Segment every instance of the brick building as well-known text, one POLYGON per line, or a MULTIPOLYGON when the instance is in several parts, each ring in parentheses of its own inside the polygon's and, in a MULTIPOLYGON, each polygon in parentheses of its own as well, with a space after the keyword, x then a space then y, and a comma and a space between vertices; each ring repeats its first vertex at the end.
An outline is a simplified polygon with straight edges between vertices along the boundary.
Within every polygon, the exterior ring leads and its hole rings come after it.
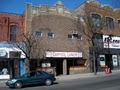
MULTIPOLYGON (((75 9, 79 16, 83 17, 87 15, 90 15, 92 17, 93 23, 97 29, 94 30, 101 30, 99 31, 95 31, 96 35, 94 38, 94 46, 96 54, 98 54, 96 59, 95 61, 96 69, 99 71, 105 66, 107 65, 108 66, 112 69, 119 69, 120 65, 120 48, 119 44, 120 36, 120 17, 119 12, 120 14, 120 9, 113 9, 113 8, 109 6, 105 6, 100 4, 97 2, 86 2, 86 3, 82 5, 75 9), (101 29, 98 29, 99 28, 101 29)), ((89 65, 90 69, 93 70, 94 63, 93 59, 91 59, 89 65)), ((93 56, 93 54, 91 53, 93 50, 93 46, 92 46, 89 51, 89 57, 93 56)), ((90 27, 89 30, 87 27, 88 32, 90 31, 90 27)))
MULTIPOLYGON (((44 52, 40 54, 42 59, 38 62, 31 66, 37 66, 32 68, 43 69, 53 72, 57 75, 64 74, 73 74, 82 72, 86 72, 87 70, 86 61, 87 63, 86 58, 83 58, 82 51, 80 48, 83 47, 80 45, 83 45, 82 37, 83 35, 76 29, 79 29, 79 26, 77 22, 77 14, 76 12, 65 8, 62 2, 58 1, 54 6, 40 5, 42 6, 36 7, 29 3, 29 5, 28 3, 25 10, 26 26, 26 32, 28 31, 33 33, 40 44, 40 45, 36 48, 41 47, 41 52, 44 52)), ((35 61, 34 59, 33 61, 35 61)))
POLYGON ((26 56, 21 55, 24 53, 22 51, 15 47, 14 48, 13 42, 21 42, 23 39, 22 35, 24 32, 24 16, 22 15, 10 13, 2 12, 0 12, 0 34, 1 32, 0 39, 0 70, 2 75, 2 70, 3 68, 7 68, 8 70, 8 72, 6 76, 5 74, 5 78, 9 77, 10 74, 12 76, 10 77, 18 76, 23 73, 24 73, 24 69, 20 68, 23 66, 22 62, 25 57, 26 56))

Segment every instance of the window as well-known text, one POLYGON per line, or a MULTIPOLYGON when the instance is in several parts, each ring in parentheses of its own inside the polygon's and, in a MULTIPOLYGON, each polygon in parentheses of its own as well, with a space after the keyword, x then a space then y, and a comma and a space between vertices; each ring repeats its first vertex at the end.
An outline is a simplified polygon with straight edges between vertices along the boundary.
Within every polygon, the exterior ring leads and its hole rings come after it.
POLYGON ((120 31, 120 20, 118 20, 118 28, 120 31))
POLYGON ((82 40, 82 39, 81 35, 78 35, 77 38, 78 40, 82 40))
POLYGON ((69 40, 73 38, 73 36, 69 34, 68 33, 68 38, 69 40))
POLYGON ((38 76, 42 74, 40 71, 37 71, 36 74, 36 76, 38 76))
POLYGON ((0 65, 0 71, 1 69, 0 75, 3 74, 9 74, 10 70, 9 72, 9 65, 10 65, 9 61, 6 60, 4 61, 3 62, 1 58, 0 65))
POLYGON ((93 24, 95 27, 100 27, 101 23, 101 16, 97 14, 92 14, 92 18, 93 24))
POLYGON ((109 17, 106 17, 106 24, 108 29, 114 29, 114 22, 113 18, 109 17))
POLYGON ((54 33, 50 33, 52 32, 48 33, 48 37, 51 38, 55 37, 54 36, 54 33))
POLYGON ((41 37, 42 36, 42 32, 36 31, 35 34, 36 37, 41 37))
POLYGON ((14 51, 10 51, 9 53, 9 57, 12 58, 20 58, 21 54, 21 52, 14 51))
POLYGON ((15 25, 11 25, 10 28, 10 41, 16 41, 16 30, 17 26, 15 25))
POLYGON ((2 25, 0 25, 0 32, 2 29, 2 25))

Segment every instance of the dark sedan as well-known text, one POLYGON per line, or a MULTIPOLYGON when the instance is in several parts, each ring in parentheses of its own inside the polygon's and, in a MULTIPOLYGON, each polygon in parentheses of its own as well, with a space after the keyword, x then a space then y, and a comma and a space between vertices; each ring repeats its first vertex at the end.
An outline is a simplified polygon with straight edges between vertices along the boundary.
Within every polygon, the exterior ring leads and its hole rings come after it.
POLYGON ((54 75, 55 74, 51 74, 44 71, 32 71, 27 73, 26 73, 23 75, 19 77, 15 78, 13 78, 7 81, 6 84, 8 86, 11 88, 11 87, 20 88, 21 88, 26 85, 41 84, 51 85, 56 79, 54 75))

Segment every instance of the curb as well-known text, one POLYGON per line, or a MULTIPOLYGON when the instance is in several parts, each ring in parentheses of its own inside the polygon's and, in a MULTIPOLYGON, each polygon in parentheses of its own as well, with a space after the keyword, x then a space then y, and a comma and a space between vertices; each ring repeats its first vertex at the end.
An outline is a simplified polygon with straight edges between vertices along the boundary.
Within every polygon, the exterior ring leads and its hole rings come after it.
POLYGON ((107 75, 111 76, 110 75, 120 74, 120 70, 113 70, 112 73, 107 74, 104 72, 98 72, 97 74, 91 73, 85 73, 72 75, 66 75, 58 76, 56 77, 56 81, 61 82, 73 80, 80 79, 90 78, 94 77, 98 77, 109 76, 107 75))

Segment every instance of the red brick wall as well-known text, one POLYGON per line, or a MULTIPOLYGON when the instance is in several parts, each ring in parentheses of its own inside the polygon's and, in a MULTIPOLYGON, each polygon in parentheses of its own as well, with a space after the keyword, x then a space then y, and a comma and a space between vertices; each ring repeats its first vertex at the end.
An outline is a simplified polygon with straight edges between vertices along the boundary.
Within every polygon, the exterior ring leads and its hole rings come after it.
POLYGON ((9 34, 10 26, 10 25, 14 25, 13 24, 17 26, 17 41, 21 41, 22 39, 22 34, 24 31, 24 16, 22 15, 17 14, 5 13, 0 12, 0 28, 1 26, 0 31, 0 35, 1 33, 0 37, 0 41, 9 41, 9 36, 10 32, 9 34))

